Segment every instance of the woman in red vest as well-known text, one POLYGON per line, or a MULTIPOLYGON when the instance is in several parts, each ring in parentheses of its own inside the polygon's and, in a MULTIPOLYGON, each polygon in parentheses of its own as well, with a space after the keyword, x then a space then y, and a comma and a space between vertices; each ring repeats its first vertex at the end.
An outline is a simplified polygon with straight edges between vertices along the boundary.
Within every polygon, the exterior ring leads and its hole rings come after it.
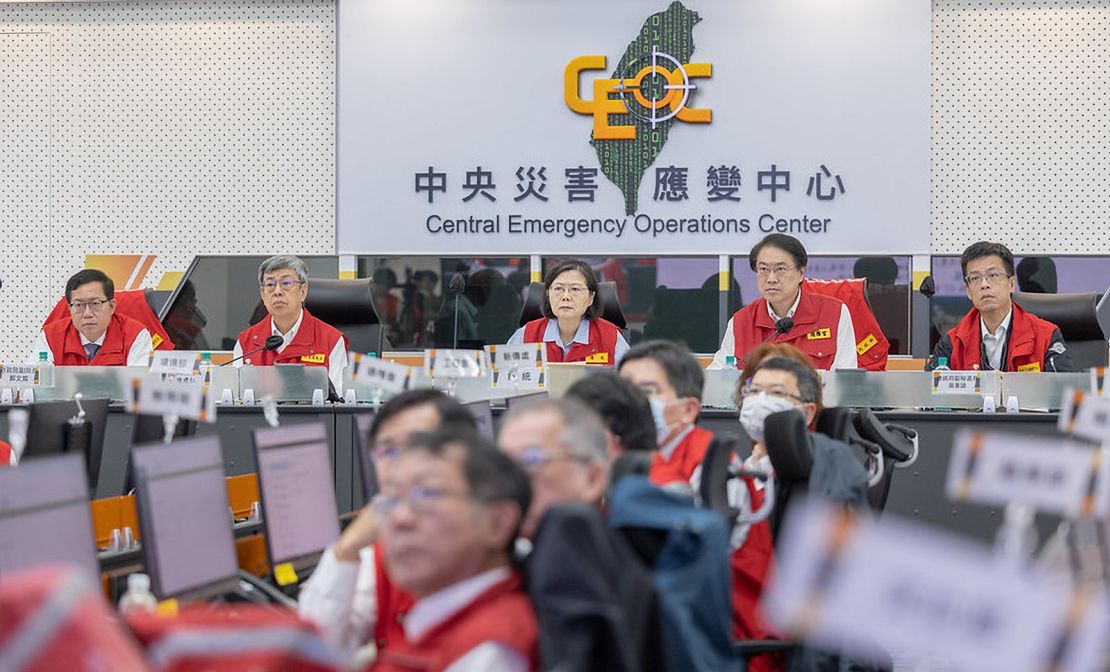
POLYGON ((602 310, 598 289, 597 277, 589 265, 579 260, 565 260, 554 266, 546 275, 544 283, 543 317, 529 322, 515 332, 508 341, 508 345, 545 342, 549 362, 581 362, 611 366, 615 365, 630 347, 617 326, 600 317, 602 310))
POLYGON ((804 352, 816 369, 858 368, 854 329, 848 309, 842 301, 803 290, 802 283, 809 258, 804 247, 795 237, 783 234, 769 234, 753 247, 749 255, 750 267, 756 274, 761 297, 735 313, 728 323, 721 346, 708 368, 725 368, 729 356, 735 357, 735 366, 743 368, 749 352, 763 343, 787 343, 804 352))

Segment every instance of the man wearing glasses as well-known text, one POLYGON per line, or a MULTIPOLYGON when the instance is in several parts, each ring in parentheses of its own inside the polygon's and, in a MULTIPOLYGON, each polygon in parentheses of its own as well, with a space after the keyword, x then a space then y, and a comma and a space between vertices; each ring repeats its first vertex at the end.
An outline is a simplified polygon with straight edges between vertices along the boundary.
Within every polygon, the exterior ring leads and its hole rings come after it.
POLYGON ((766 342, 790 344, 802 351, 817 369, 850 369, 858 366, 854 328, 848 308, 839 300, 804 290, 802 284, 808 259, 804 246, 795 237, 775 233, 767 236, 754 246, 749 255, 750 268, 756 273, 761 298, 738 310, 729 321, 720 347, 708 368, 715 369, 725 368, 729 355, 735 357, 735 367, 743 369, 748 352, 766 342))
POLYGON ((265 260, 259 267, 259 292, 269 315, 239 334, 234 350, 234 358, 258 350, 244 359, 237 359, 234 365, 270 366, 276 364, 300 364, 326 367, 332 384, 337 391, 342 391, 342 372, 347 363, 347 340, 340 331, 312 316, 303 306, 308 290, 308 272, 305 263, 296 256, 278 255, 265 260), (261 349, 272 335, 282 336, 283 342, 276 350, 261 349))
POLYGON ((939 367, 941 358, 946 358, 948 368, 956 370, 1043 371, 1072 372, 1073 366, 1057 325, 1032 315, 1013 302, 1011 295, 1015 287, 1013 254, 1003 244, 980 241, 969 246, 961 255, 961 268, 967 288, 967 294, 974 306, 962 320, 942 337, 926 365, 926 371, 939 367))
POLYGON ((153 346, 149 331, 138 321, 115 313, 114 283, 104 272, 93 269, 85 269, 72 276, 66 283, 65 296, 70 308, 71 320, 56 320, 45 326, 38 336, 35 347, 35 362, 41 362, 43 352, 48 363, 64 366, 83 366, 87 365, 106 366, 147 366, 153 346))

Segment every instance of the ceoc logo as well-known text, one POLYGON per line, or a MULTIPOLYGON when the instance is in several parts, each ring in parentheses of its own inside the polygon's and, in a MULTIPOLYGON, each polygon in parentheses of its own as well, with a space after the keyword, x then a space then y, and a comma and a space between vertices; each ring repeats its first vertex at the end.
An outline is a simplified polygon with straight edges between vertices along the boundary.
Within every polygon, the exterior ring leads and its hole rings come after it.
POLYGON ((593 83, 593 100, 583 100, 579 94, 579 77, 582 71, 607 69, 607 58, 603 55, 579 56, 566 65, 564 77, 564 95, 567 106, 576 113, 594 116, 594 140, 635 140, 637 136, 637 125, 611 125, 608 115, 630 115, 654 128, 660 123, 673 119, 691 123, 710 123, 712 110, 688 107, 691 92, 698 87, 691 82, 695 78, 707 78, 712 76, 712 65, 707 63, 683 64, 671 56, 653 48, 651 54, 629 60, 616 79, 596 79, 593 83))

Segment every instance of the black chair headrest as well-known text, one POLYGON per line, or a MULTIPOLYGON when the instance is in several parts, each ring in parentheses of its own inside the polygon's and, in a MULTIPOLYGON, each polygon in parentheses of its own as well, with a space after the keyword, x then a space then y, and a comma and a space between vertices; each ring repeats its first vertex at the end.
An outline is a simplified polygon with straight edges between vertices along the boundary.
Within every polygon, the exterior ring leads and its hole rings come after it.
POLYGON ((913 441, 903 433, 889 428, 868 409, 857 409, 854 420, 855 429, 862 438, 879 445, 883 452, 885 458, 895 462, 903 462, 909 460, 913 453, 913 441))
POLYGON ((853 419, 852 409, 848 408, 834 407, 822 409, 817 418, 815 427, 816 431, 830 437, 844 440, 853 419))
POLYGON ((1096 308, 1099 297, 1096 293, 1050 294, 1028 293, 1015 291, 1013 295, 1014 301, 1027 311, 1040 318, 1053 323, 1059 328, 1065 341, 1084 341, 1101 340, 1105 338, 1097 319, 1096 308))
POLYGON ((804 482, 808 480, 813 464, 813 454, 812 443, 804 417, 800 411, 792 409, 771 414, 765 419, 764 434, 764 445, 777 477, 780 481, 795 482, 804 482))
POLYGON ((738 511, 731 505, 728 495, 728 483, 732 476, 730 466, 733 456, 750 454, 751 450, 750 439, 731 433, 717 434, 708 447, 702 463, 701 479, 698 493, 704 507, 716 511, 725 517, 726 523, 731 527, 735 521, 738 511))
POLYGON ((306 308, 316 317, 334 326, 349 325, 381 324, 374 306, 371 289, 373 282, 369 277, 360 279, 310 279, 308 294, 305 303, 306 308))

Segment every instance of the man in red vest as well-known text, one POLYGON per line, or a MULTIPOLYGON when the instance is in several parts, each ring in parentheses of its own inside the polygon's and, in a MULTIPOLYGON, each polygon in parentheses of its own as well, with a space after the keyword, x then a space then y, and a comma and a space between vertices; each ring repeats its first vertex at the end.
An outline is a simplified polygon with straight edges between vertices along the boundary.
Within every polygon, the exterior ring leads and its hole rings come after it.
POLYGON ((518 531, 532 499, 528 476, 513 460, 473 433, 420 435, 399 455, 373 504, 379 520, 387 573, 399 588, 412 594, 417 600, 403 621, 404 641, 382 652, 371 667, 372 672, 423 670, 433 672, 490 670, 523 672, 537 668, 538 627, 532 606, 523 589, 523 582, 511 559, 518 531))
POLYGON ((815 368, 822 369, 858 368, 857 347, 852 319, 846 304, 837 299, 819 294, 802 287, 809 256, 801 242, 789 235, 774 233, 765 237, 753 247, 749 255, 749 263, 757 278, 761 297, 736 312, 727 324, 721 345, 709 367, 716 369, 725 368, 729 356, 734 357, 736 367, 742 369, 747 353, 765 342, 788 343, 805 353, 815 368))
POLYGON ((1011 294, 1015 286, 1013 255, 1003 244, 980 241, 970 246, 961 255, 961 268, 973 308, 957 325, 942 337, 926 365, 926 371, 939 367, 941 358, 946 358, 948 368, 955 370, 1044 371, 1070 372, 1073 367, 1060 331, 1054 324, 1030 314, 1012 301, 1011 294))
POLYGON ((312 316, 303 306, 308 292, 308 270, 303 261, 293 255, 280 255, 266 259, 259 268, 258 278, 260 294, 268 315, 257 323, 241 332, 234 347, 234 357, 238 358, 247 353, 247 357, 236 360, 235 365, 270 366, 276 364, 300 364, 326 367, 332 384, 337 392, 343 394, 342 373, 347 363, 347 340, 340 331, 312 316), (275 350, 262 349, 268 338, 274 335, 281 336, 284 342, 275 350))
MULTIPOLYGON (((378 534, 379 522, 368 505, 345 530, 341 538, 324 552, 310 579, 304 585, 299 596, 299 615, 316 624, 328 642, 358 659, 357 651, 371 640, 379 653, 403 640, 402 618, 413 605, 412 596, 396 587, 385 574, 378 534)), ((437 390, 425 388, 410 391, 393 398, 379 409, 369 430, 368 445, 379 482, 388 477, 397 457, 415 434, 439 431, 460 432, 477 431, 473 417, 464 406, 437 390)))
POLYGON ((36 341, 33 362, 42 361, 42 353, 46 354, 46 362, 62 366, 147 366, 153 346, 149 331, 138 321, 115 313, 114 283, 104 272, 94 269, 85 269, 72 276, 66 283, 65 298, 70 307, 70 320, 58 319, 44 326, 36 341))

